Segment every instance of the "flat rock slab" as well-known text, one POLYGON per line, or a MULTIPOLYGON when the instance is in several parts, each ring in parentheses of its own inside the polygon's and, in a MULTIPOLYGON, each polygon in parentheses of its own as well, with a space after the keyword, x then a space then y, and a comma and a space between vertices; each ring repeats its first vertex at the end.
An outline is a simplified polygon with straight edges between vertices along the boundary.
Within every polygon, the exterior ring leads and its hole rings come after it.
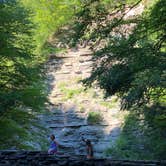
POLYGON ((86 156, 80 155, 76 156, 72 156, 61 154, 52 155, 48 155, 47 152, 37 151, 0 151, 0 166, 43 166, 48 165, 53 166, 67 166, 65 165, 72 166, 160 166, 164 166, 166 165, 166 161, 157 161, 131 160, 112 160, 108 158, 103 158, 89 159, 89 160, 84 157, 86 156))

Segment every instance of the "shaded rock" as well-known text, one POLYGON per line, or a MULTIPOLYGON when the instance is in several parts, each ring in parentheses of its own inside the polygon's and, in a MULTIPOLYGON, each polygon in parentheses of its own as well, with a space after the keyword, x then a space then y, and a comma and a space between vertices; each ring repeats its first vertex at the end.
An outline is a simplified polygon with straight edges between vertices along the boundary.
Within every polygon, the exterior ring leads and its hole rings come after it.
POLYGON ((0 152, 0 158, 2 158, 0 161, 0 166, 12 166, 10 165, 17 166, 43 166, 47 165, 52 166, 64 166, 68 165, 77 166, 122 166, 155 166, 159 165, 164 166, 166 165, 166 161, 151 161, 137 160, 139 161, 133 160, 112 160, 108 158, 106 158, 100 159, 102 158, 95 159, 91 159, 89 160, 85 158, 85 156, 80 155, 76 156, 72 156, 60 154, 54 155, 48 155, 47 152, 34 151, 17 151, 11 152, 11 153, 7 151, 8 152, 3 151, 1 154, 1 150, 0 152), (24 156, 24 158, 21 157, 24 156))

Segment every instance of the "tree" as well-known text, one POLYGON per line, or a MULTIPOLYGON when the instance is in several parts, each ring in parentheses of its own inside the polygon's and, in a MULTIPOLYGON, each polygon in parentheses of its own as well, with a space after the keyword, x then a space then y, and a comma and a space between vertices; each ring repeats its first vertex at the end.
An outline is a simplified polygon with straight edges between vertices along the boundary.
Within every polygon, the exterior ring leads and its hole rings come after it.
POLYGON ((0 112, 1 114, 10 109, 17 106, 24 106, 38 108, 41 103, 39 102, 44 100, 43 92, 41 91, 40 86, 36 86, 37 82, 39 83, 40 78, 39 71, 39 66, 40 62, 37 63, 37 57, 32 53, 34 48, 31 30, 33 26, 29 19, 29 14, 27 10, 17 1, 13 0, 13 1, 7 0, 0 3, 0 11, 1 15, 0 20, 0 39, 1 37, 0 46, 0 112))
POLYGON ((44 46, 48 44, 49 43, 47 42, 52 43, 52 39, 54 36, 55 38, 54 33, 59 33, 59 29, 63 27, 65 25, 70 22, 75 12, 75 11, 79 9, 79 4, 80 4, 78 0, 71 1, 61 0, 62 1, 56 0, 50 0, 52 1, 44 0, 21 0, 24 6, 32 12, 30 20, 35 24, 33 25, 37 26, 33 29, 34 33, 34 39, 36 43, 37 47, 34 51, 38 54, 45 54, 44 46))
POLYGON ((90 3, 90 5, 85 5, 83 11, 87 10, 90 12, 85 15, 84 12, 77 18, 77 26, 79 27, 83 22, 87 23, 86 27, 81 32, 75 35, 84 38, 88 36, 88 40, 91 41, 91 47, 94 51, 93 62, 94 60, 94 65, 92 73, 90 77, 83 81, 88 86, 92 86, 95 81, 101 88, 105 90, 106 97, 115 94, 119 95, 122 99, 122 108, 129 108, 153 103, 157 103, 162 101, 165 95, 165 80, 166 76, 165 69, 166 69, 165 62, 166 31, 165 32, 166 20, 166 7, 165 9, 166 2, 163 0, 153 1, 153 3, 149 4, 141 15, 127 17, 127 14, 133 9, 140 5, 141 1, 133 2, 135 1, 110 1, 109 5, 105 6, 102 2, 97 0, 90 3), (104 8, 105 10, 100 11, 97 7, 104 8))
MULTIPOLYGON (((100 1, 95 0, 92 2, 91 0, 89 5, 85 5, 83 11, 89 11, 86 14, 79 12, 77 19, 76 17, 77 29, 79 29, 85 21, 86 25, 82 30, 76 31, 75 36, 76 42, 79 42, 80 38, 88 40, 91 47, 94 53, 92 60, 93 60, 93 69, 90 77, 84 80, 83 83, 87 86, 92 86, 96 84, 102 89, 104 89, 106 97, 116 94, 121 98, 122 109, 127 109, 131 111, 124 124, 121 136, 123 143, 113 149, 113 154, 119 151, 118 156, 123 157, 124 153, 127 157, 129 152, 133 155, 135 151, 138 153, 138 149, 132 149, 132 142, 139 146, 139 144, 134 140, 139 140, 139 136, 135 134, 135 129, 141 133, 140 140, 143 140, 142 144, 149 152, 153 159, 165 159, 165 153, 166 145, 165 141, 166 117, 166 65, 166 7, 166 1, 164 0, 142 1, 119 1, 109 0, 106 6, 100 1), (141 5, 141 2, 144 6, 144 12, 134 16, 127 16, 129 12, 141 5), (106 12, 102 13, 103 10, 99 11, 97 6, 105 8, 106 12), (133 135, 135 139, 129 140, 133 135), (135 127, 134 132, 132 129, 133 125, 135 127), (125 153, 126 146, 128 151, 125 153)), ((148 155, 144 148, 145 156, 145 159, 148 155)))

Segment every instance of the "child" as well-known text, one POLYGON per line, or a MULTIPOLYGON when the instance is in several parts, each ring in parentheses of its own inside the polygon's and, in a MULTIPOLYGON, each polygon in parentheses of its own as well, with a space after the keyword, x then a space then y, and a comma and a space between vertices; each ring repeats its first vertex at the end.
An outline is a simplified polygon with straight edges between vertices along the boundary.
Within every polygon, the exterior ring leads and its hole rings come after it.
POLYGON ((48 154, 53 154, 57 153, 57 150, 58 144, 55 139, 55 136, 52 134, 50 137, 51 141, 50 148, 49 146, 48 154))
POLYGON ((90 140, 87 139, 86 141, 83 137, 82 140, 86 143, 87 153, 87 157, 88 159, 92 159, 93 157, 93 147, 90 140))

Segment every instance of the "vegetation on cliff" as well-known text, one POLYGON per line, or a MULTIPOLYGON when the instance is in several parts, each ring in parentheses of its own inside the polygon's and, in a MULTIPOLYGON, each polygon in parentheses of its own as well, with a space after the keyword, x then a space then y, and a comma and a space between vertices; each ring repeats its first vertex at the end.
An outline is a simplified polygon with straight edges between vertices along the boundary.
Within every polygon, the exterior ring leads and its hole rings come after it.
MULTIPOLYGON (((164 140, 166 136, 164 132, 166 128, 165 124, 166 120, 165 89, 166 81, 165 73, 166 37, 165 24, 166 9, 165 7, 166 3, 164 0, 144 1, 112 1, 106 5, 101 1, 94 0, 86 2, 83 9, 77 14, 76 24, 74 28, 81 29, 74 34, 75 41, 85 40, 91 47, 94 52, 93 61, 94 61, 92 75, 82 82, 87 86, 94 86, 96 83, 101 89, 105 90, 105 97, 117 94, 121 99, 121 105, 122 109, 127 109, 131 111, 137 119, 132 123, 142 125, 141 130, 144 133, 140 139, 136 132, 134 135, 135 139, 131 140, 137 145, 142 144, 148 147, 151 154, 154 154, 153 158, 165 158, 163 155, 165 151, 166 147, 164 140), (143 139, 144 135, 147 138, 146 141, 140 143, 134 140, 143 139), (144 8, 143 12, 139 11, 144 8), (149 138, 149 132, 151 133, 149 138)), ((134 133, 131 130, 130 134, 122 134, 122 144, 118 145, 122 150, 118 152, 119 157, 122 157, 124 147, 130 145, 130 142, 126 141, 129 135, 134 133)), ((126 149, 129 154, 125 156, 126 158, 130 157, 139 158, 147 158, 146 153, 139 152, 137 147, 135 150, 143 156, 136 157, 132 156, 133 152, 133 148, 126 149)), ((130 130, 134 126, 127 125, 131 119, 128 117, 122 131, 130 130)), ((117 157, 117 146, 115 151, 115 149, 110 152, 117 157)))
MULTIPOLYGON (((166 116, 165 108, 166 96, 166 67, 165 63, 166 47, 166 0, 102 0, 83 0, 63 1, 54 0, 50 1, 46 0, 2 0, 0 3, 0 11, 1 15, 0 20, 0 121, 1 126, 0 131, 1 136, 0 143, 0 148, 8 148, 12 147, 12 142, 20 149, 34 146, 24 145, 20 145, 19 143, 29 139, 29 131, 34 132, 30 128, 32 121, 35 120, 35 114, 43 109, 47 100, 47 91, 43 82, 44 77, 43 70, 43 64, 47 58, 47 54, 58 50, 56 43, 51 42, 56 35, 61 33, 62 27, 68 27, 68 35, 65 39, 66 45, 73 46, 83 42, 87 43, 91 48, 94 53, 93 60, 93 70, 90 77, 83 81, 84 85, 89 87, 95 84, 105 91, 105 97, 116 95, 121 99, 121 103, 122 109, 126 109, 132 112, 126 119, 120 139, 116 146, 108 150, 114 157, 133 158, 139 159, 146 158, 151 158, 164 159, 166 146, 165 142, 166 116), (130 146, 130 141, 134 142, 137 146, 130 146), (138 131, 134 129, 138 127, 138 131)), ((76 94, 81 93, 83 89, 70 89, 67 93, 65 88, 61 90, 66 93, 67 98, 71 98, 76 94)), ((96 115, 90 114, 91 119, 95 119, 96 115)))

